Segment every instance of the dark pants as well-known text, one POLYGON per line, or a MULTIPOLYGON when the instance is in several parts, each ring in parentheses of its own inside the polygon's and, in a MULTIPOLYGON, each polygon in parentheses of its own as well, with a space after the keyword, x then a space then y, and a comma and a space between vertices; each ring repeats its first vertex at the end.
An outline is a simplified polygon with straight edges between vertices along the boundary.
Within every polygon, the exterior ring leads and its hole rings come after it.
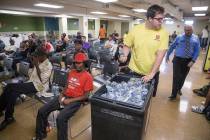
MULTIPOLYGON (((63 108, 65 109, 62 109, 57 117, 56 121, 57 127, 57 140, 68 140, 68 132, 67 134, 68 128, 68 123, 69 117, 70 119, 79 108, 81 104, 81 102, 74 102, 67 105, 63 108)), ((58 97, 56 97, 48 103, 44 105, 44 106, 39 109, 36 121, 36 137, 38 137, 42 138, 46 136, 46 129, 48 122, 48 117, 51 112, 56 110, 60 110, 60 106, 58 97)))
POLYGON ((188 68, 188 63, 192 60, 191 58, 187 59, 188 58, 183 58, 177 57, 175 56, 173 60, 173 79, 172 92, 172 96, 175 96, 176 98, 177 93, 181 90, 184 84, 186 78, 189 72, 190 68, 189 66, 188 68))
MULTIPOLYGON (((155 75, 152 80, 156 81, 154 82, 154 86, 153 97, 155 97, 157 92, 157 89, 159 81, 159 76, 160 72, 158 71, 155 75)), ((140 76, 141 77, 146 75, 142 75, 137 73, 130 70, 129 74, 134 75, 140 76)))
POLYGON ((201 46, 204 50, 208 44, 207 45, 208 41, 208 38, 202 38, 201 42, 201 46))
POLYGON ((37 92, 37 91, 34 86, 32 82, 28 82, 30 83, 13 83, 9 84, 5 87, 1 96, 0 97, 0 111, 4 111, 5 109, 5 120, 7 120, 9 118, 13 117, 14 109, 14 108, 16 101, 17 97, 21 94, 33 94, 37 92))

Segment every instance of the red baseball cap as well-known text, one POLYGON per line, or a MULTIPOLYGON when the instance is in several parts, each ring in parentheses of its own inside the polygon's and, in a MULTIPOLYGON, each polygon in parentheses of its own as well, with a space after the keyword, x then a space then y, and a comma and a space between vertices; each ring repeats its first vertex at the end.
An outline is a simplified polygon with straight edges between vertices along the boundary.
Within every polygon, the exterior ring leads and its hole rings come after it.
POLYGON ((74 58, 74 62, 83 62, 87 60, 87 56, 83 53, 77 53, 74 58))

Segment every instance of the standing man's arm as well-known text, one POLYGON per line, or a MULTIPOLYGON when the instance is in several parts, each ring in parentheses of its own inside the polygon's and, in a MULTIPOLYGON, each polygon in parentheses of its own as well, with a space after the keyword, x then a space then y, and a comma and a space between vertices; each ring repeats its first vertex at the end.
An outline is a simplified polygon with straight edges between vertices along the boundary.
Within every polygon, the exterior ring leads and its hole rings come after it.
POLYGON ((167 50, 166 60, 166 64, 167 62, 168 64, 170 55, 176 47, 178 42, 178 37, 176 37, 175 41, 172 43, 168 51, 167 50))
POLYGON ((199 39, 197 39, 197 41, 194 47, 194 50, 192 60, 193 61, 189 62, 188 67, 192 67, 195 62, 197 59, 199 55, 200 50, 200 46, 199 39))
POLYGON ((143 77, 142 78, 144 82, 147 82, 151 80, 159 70, 159 68, 165 55, 167 50, 158 50, 157 53, 156 59, 151 72, 149 72, 151 73, 143 77))
POLYGON ((144 76, 143 78, 142 76, 142 80, 145 82, 147 82, 151 80, 159 70, 159 68, 165 55, 168 48, 169 38, 169 36, 170 35, 166 34, 165 35, 161 41, 160 43, 161 43, 156 53, 156 58, 152 68, 149 74, 144 76))

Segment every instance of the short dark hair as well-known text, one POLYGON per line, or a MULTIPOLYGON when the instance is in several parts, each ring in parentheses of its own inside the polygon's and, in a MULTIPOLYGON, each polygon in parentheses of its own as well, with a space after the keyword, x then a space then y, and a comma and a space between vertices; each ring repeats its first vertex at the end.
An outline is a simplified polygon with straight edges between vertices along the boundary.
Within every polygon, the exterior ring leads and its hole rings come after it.
POLYGON ((80 39, 75 39, 74 42, 74 44, 78 44, 83 45, 83 41, 80 39))
POLYGON ((38 46, 35 51, 30 55, 34 56, 38 56, 36 57, 41 56, 47 56, 48 54, 46 48, 45 48, 42 46, 38 46))
POLYGON ((164 12, 164 8, 160 6, 155 4, 155 5, 150 6, 147 10, 146 16, 148 18, 146 19, 153 18, 157 15, 155 14, 163 14, 164 12))

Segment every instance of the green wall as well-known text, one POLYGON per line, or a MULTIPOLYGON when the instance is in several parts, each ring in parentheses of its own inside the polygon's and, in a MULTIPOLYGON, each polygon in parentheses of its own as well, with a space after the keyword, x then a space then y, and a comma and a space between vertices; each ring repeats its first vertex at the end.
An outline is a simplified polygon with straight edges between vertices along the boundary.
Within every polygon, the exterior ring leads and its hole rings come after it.
POLYGON ((27 31, 44 31, 44 18, 42 17, 37 17, 21 16, 16 16, 4 14, 0 14, 0 32, 10 32, 27 31))
POLYGON ((72 19, 67 19, 67 27, 68 25, 67 29, 70 30, 79 30, 79 19, 75 19, 71 18, 72 19))
POLYGON ((95 20, 93 19, 88 19, 88 30, 95 30, 95 20))

